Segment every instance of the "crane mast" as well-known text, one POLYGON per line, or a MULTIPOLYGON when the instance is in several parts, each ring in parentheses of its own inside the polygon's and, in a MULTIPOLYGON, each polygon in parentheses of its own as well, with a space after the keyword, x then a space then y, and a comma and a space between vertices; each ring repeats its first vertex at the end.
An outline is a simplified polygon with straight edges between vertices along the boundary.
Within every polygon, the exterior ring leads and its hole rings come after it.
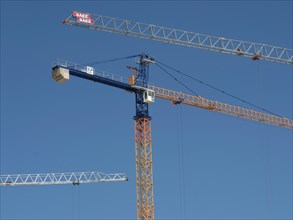
POLYGON ((107 174, 99 172, 94 171, 92 172, 82 172, 60 173, 52 173, 30 174, 18 174, 0 175, 0 186, 18 186, 41 185, 64 184, 69 184, 78 185, 82 183, 90 183, 107 182, 111 182, 128 181, 128 177, 125 173, 121 173, 107 174))
MULTIPOLYGON (((135 93, 136 107, 136 114, 134 117, 135 145, 136 153, 136 182, 137 219, 154 220, 154 207, 153 184, 152 157, 152 148, 151 125, 151 118, 149 115, 149 107, 147 102, 145 102, 145 96, 144 98, 145 90, 140 90, 135 93)), ((147 89, 148 84, 149 64, 154 63, 154 59, 144 54, 143 53, 140 57, 138 64, 139 64, 139 69, 135 77, 138 86, 147 89)))
POLYGON ((136 37, 138 38, 163 42, 194 48, 202 49, 251 58, 253 60, 262 60, 280 63, 289 65, 293 65, 293 50, 281 47, 274 46, 266 44, 231 39, 193 32, 177 29, 160 26, 151 24, 147 24, 134 21, 116 18, 107 16, 84 13, 74 11, 67 19, 63 20, 63 24, 91 29, 99 31, 108 32, 136 37))

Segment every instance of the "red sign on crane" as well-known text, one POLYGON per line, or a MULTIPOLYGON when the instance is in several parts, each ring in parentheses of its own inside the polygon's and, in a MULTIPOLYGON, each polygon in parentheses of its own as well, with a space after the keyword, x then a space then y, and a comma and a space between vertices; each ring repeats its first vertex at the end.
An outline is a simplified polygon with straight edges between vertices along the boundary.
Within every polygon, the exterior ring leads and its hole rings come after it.
POLYGON ((87 13, 83 13, 75 11, 72 14, 73 17, 75 17, 77 22, 80 22, 92 24, 95 22, 93 21, 95 20, 91 19, 91 15, 87 13))
POLYGON ((72 14, 72 16, 77 18, 78 17, 87 19, 91 19, 91 15, 88 13, 83 13, 76 11, 75 10, 72 14))
POLYGON ((94 20, 92 19, 90 19, 78 17, 76 19, 77 22, 80 22, 92 24, 94 23, 94 20))

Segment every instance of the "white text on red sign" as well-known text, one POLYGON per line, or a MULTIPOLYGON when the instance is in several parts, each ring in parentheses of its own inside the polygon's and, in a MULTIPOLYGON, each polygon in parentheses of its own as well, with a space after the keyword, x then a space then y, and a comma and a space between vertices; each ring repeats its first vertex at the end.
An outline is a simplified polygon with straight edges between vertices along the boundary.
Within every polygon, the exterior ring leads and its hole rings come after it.
POLYGON ((75 11, 72 13, 72 16, 78 18, 91 19, 91 15, 90 14, 82 13, 75 11))
POLYGON ((76 18, 77 22, 80 22, 92 24, 94 23, 94 20, 93 19, 89 19, 78 17, 76 18))

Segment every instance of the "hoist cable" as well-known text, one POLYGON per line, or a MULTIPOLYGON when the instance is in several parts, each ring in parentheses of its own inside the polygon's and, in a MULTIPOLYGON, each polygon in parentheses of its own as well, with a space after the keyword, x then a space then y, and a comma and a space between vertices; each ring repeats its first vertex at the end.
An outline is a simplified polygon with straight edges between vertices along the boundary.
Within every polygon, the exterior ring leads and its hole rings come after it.
POLYGON ((177 106, 177 126, 178 136, 177 134, 178 140, 178 156, 179 168, 179 172, 180 190, 179 188, 180 196, 180 206, 182 215, 181 218, 184 219, 185 219, 185 171, 184 160, 185 162, 184 154, 183 135, 182 114, 182 109, 180 105, 178 108, 177 106))
POLYGON ((263 111, 279 117, 283 117, 279 115, 268 110, 257 105, 252 103, 245 100, 220 89, 210 84, 196 78, 192 76, 174 68, 157 60, 156 61, 156 62, 174 71, 191 79, 206 86, 215 90, 221 93, 231 97, 249 105, 259 109, 263 111))
POLYGON ((184 87, 195 95, 198 96, 198 94, 183 83, 179 80, 166 70, 160 65, 156 63, 156 64, 161 70, 167 74, 176 81, 184 87))

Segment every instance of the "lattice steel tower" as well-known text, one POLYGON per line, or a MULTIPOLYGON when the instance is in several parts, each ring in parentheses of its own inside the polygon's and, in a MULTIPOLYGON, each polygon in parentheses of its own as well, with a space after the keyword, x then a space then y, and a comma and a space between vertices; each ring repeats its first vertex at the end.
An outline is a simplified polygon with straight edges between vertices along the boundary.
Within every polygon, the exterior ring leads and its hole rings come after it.
MULTIPOLYGON (((136 170, 137 212, 137 219, 154 219, 154 208, 153 185, 152 158, 152 148, 151 125, 151 118, 149 115, 148 104, 145 100, 144 96, 146 93, 142 90, 135 93, 136 101, 136 114, 134 118, 135 136, 136 158, 136 170)), ((139 69, 135 77, 136 85, 147 89, 148 85, 149 64, 154 62, 154 59, 144 54, 142 54, 139 59, 139 69)))

